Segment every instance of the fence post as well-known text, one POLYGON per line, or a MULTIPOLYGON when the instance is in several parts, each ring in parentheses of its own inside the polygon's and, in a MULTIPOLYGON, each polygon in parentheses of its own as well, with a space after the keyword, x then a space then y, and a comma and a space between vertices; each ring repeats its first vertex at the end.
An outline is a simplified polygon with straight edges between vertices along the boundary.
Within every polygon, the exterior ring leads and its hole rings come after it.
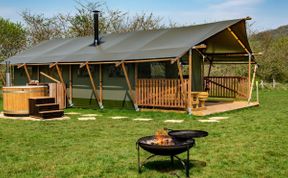
POLYGON ((256 93, 257 99, 257 103, 259 103, 259 92, 258 89, 259 91, 258 86, 258 81, 256 81, 256 93))

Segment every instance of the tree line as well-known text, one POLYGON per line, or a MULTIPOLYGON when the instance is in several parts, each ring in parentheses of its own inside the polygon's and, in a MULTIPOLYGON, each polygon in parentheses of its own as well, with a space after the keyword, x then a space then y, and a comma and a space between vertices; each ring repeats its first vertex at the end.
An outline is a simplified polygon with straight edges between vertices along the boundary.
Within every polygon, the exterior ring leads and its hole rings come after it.
MULTIPOLYGON (((14 23, 6 19, 0 18, 0 59, 1 61, 13 55, 42 41, 57 38, 66 38, 93 35, 93 15, 92 11, 96 9, 102 11, 99 20, 99 28, 102 33, 127 32, 133 31, 158 29, 177 26, 172 21, 168 25, 163 22, 163 18, 156 16, 152 13, 142 13, 131 16, 126 12, 119 10, 110 9, 105 3, 95 2, 86 2, 84 4, 77 0, 76 13, 72 15, 59 13, 51 17, 45 17, 44 14, 34 14, 29 11, 24 11, 20 14, 23 20, 23 24, 19 23, 14 23)), ((263 33, 251 33, 249 36, 249 40, 253 51, 264 53, 260 56, 256 56, 256 61, 260 66, 257 72, 257 78, 269 81, 275 80, 283 82, 288 82, 288 27, 286 30, 282 28, 280 31, 270 31, 263 33)), ((220 75, 247 75, 247 67, 243 66, 227 65, 225 66, 216 66, 212 73, 220 75)))

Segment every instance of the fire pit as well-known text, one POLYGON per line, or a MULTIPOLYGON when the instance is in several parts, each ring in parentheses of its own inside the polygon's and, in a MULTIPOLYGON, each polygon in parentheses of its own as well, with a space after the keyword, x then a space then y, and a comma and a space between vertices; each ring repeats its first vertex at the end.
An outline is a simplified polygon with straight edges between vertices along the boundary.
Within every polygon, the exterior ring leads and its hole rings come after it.
POLYGON ((172 164, 173 164, 174 157, 180 161, 184 168, 186 173, 186 177, 189 177, 189 171, 190 167, 189 162, 190 161, 189 156, 189 150, 194 146, 195 142, 194 137, 193 136, 197 137, 206 136, 208 135, 208 133, 204 131, 182 130, 174 130, 176 131, 170 130, 167 134, 167 130, 158 130, 155 135, 151 136, 146 136, 139 139, 136 143, 138 154, 138 172, 141 173, 141 169, 144 164, 150 159, 158 155, 159 156, 170 156, 172 164), (140 156, 140 147, 146 151, 147 151, 152 154, 152 155, 147 158, 142 162, 141 163, 140 156), (177 155, 183 153, 186 152, 187 154, 186 160, 184 160, 180 159, 177 155), (190 133, 190 135, 188 134, 186 133, 190 133))

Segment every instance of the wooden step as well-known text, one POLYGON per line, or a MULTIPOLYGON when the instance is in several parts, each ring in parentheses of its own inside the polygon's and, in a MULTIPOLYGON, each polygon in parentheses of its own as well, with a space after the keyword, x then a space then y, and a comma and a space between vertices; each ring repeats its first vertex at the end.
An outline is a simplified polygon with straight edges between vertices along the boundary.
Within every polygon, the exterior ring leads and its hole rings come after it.
POLYGON ((52 110, 48 111, 43 111, 39 112, 39 117, 43 118, 44 119, 50 119, 54 118, 63 117, 64 113, 64 111, 62 110, 52 110))
POLYGON ((59 104, 55 103, 48 103, 44 104, 36 104, 36 110, 37 110, 36 112, 46 111, 55 110, 59 110, 59 104))
POLYGON ((55 103, 55 98, 53 97, 32 97, 28 99, 31 101, 32 101, 32 103, 36 105, 37 104, 42 104, 55 103))

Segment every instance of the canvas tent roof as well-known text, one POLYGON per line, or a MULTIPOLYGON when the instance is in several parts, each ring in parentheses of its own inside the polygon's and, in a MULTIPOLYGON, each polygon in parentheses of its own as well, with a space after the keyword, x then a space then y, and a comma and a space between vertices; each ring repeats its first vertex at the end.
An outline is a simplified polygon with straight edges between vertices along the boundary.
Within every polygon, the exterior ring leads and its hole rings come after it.
MULTIPOLYGON (((107 34, 102 36, 100 45, 96 47, 92 45, 93 41, 93 36, 64 39, 55 39, 44 41, 34 47, 26 50, 19 54, 8 59, 13 64, 47 64, 56 62, 61 63, 71 63, 98 61, 113 61, 132 60, 149 59, 176 58, 190 49, 190 48, 203 42, 207 44, 206 54, 227 53, 246 53, 242 47, 237 42, 232 35, 226 32, 228 27, 232 29, 250 52, 251 50, 247 38, 245 22, 245 19, 238 19, 234 20, 230 20, 212 23, 175 28, 155 30, 107 34)), ((237 60, 248 60, 247 56, 242 58, 233 58, 237 60)), ((220 60, 220 58, 215 57, 215 60, 220 60)))

